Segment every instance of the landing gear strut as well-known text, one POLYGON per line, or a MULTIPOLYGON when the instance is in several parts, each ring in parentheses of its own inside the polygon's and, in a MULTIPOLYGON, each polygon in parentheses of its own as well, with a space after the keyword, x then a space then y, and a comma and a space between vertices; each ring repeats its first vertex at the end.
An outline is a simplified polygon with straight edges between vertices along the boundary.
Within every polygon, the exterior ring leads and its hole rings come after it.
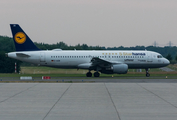
POLYGON ((94 77, 99 77, 100 75, 100 73, 99 72, 95 72, 94 75, 94 77))
POLYGON ((87 78, 88 77, 92 77, 92 73, 90 71, 86 73, 87 78))
POLYGON ((150 77, 150 75, 147 68, 146 70, 145 68, 146 72, 146 77, 150 77))

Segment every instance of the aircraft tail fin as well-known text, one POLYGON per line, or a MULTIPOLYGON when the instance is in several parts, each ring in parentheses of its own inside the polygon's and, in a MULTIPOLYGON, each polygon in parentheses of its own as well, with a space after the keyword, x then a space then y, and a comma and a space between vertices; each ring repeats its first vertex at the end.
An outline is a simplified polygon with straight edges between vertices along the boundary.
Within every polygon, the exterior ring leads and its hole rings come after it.
POLYGON ((37 51, 41 49, 38 48, 37 47, 28 36, 22 29, 18 24, 10 24, 11 29, 13 37, 14 43, 15 43, 16 51, 37 51))

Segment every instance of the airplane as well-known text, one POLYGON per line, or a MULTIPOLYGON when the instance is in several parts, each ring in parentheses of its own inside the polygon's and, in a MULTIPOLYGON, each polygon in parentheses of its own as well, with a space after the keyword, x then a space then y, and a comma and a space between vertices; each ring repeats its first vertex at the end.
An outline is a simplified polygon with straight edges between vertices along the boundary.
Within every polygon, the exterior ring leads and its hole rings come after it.
POLYGON ((146 77, 149 77, 150 75, 148 71, 151 68, 158 68, 163 67, 169 65, 170 62, 160 54, 156 52, 144 50, 119 50, 115 51, 105 50, 67 50, 58 49, 48 50, 40 50, 32 41, 28 36, 22 29, 18 24, 10 24, 11 29, 13 38, 15 44, 16 52, 12 52, 8 53, 7 54, 8 57, 22 61, 28 62, 33 64, 37 64, 42 66, 55 67, 53 68, 83 69, 87 69, 88 71, 86 74, 87 77, 92 77, 92 72, 90 71, 94 70, 94 77, 99 77, 100 73, 109 74, 126 74, 128 71, 128 69, 145 69, 146 71, 146 77))

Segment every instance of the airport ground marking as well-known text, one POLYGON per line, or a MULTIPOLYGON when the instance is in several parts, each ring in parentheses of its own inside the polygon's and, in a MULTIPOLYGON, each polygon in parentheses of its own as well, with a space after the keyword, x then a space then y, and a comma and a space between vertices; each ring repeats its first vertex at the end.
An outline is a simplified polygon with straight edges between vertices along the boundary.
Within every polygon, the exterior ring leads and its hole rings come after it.
POLYGON ((44 120, 55 106, 60 100, 64 95, 70 87, 72 84, 72 82, 68 87, 59 98, 50 109, 44 117, 43 120, 44 120))
POLYGON ((141 85, 137 83, 136 84, 145 90, 151 93, 165 102, 176 108, 177 108, 177 106, 176 106, 163 98, 151 91, 147 89, 141 85))
POLYGON ((4 102, 9 99, 14 97, 30 89, 36 86, 37 84, 34 85, 28 88, 17 93, 1 101, 0 102, 0 103, 4 102))
POLYGON ((121 120, 117 107, 116 107, 111 95, 105 83, 104 84, 110 98, 113 105, 115 109, 119 120, 121 120))

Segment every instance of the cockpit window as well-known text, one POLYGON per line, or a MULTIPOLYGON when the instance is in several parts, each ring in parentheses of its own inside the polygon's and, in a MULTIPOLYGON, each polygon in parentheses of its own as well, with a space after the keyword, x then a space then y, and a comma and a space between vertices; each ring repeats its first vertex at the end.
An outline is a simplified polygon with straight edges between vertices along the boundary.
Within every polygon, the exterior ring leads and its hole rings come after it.
POLYGON ((157 58, 162 58, 162 55, 157 55, 157 58))

